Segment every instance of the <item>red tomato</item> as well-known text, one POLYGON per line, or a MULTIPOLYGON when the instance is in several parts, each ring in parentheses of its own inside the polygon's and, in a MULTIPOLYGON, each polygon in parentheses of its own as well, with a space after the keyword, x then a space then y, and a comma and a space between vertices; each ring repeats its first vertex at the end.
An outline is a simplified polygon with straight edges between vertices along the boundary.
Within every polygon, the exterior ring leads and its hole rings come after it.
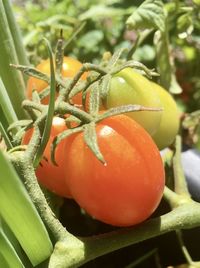
MULTIPOLYGON (((63 62, 62 74, 63 78, 73 78, 80 69, 82 67, 82 63, 77 60, 70 57, 64 57, 63 62)), ((30 100, 32 97, 32 91, 36 89, 39 93, 49 85, 44 81, 33 77, 30 77, 27 83, 27 96, 30 100)), ((48 58, 47 60, 43 60, 36 68, 40 71, 49 75, 50 73, 50 63, 48 58)), ((80 104, 81 104, 81 94, 77 94, 74 98, 75 103, 80 104)), ((47 97, 43 99, 42 103, 44 104, 48 104, 49 100, 49 98, 47 97)), ((81 78, 84 80, 87 78, 87 72, 83 74, 81 78)))
POLYGON ((138 124, 132 119, 124 115, 120 115, 103 120, 96 128, 99 147, 106 161, 106 165, 103 165, 94 155, 84 142, 83 133, 74 134, 65 140, 65 163, 66 181, 73 197, 82 208, 93 217, 106 223, 117 226, 129 226, 137 224, 148 218, 158 206, 162 196, 165 182, 165 178, 163 164, 157 147, 147 132, 138 124))
MULTIPOLYGON (((64 152, 63 141, 57 146, 55 155, 58 166, 54 165, 51 161, 50 151, 50 147, 53 140, 58 134, 67 129, 64 119, 58 117, 54 117, 53 120, 50 138, 45 149, 42 161, 36 170, 36 175, 40 183, 49 190, 57 194, 58 195, 65 197, 71 197, 71 195, 65 181, 64 165, 63 156, 64 152)), ((29 141, 31 137, 33 130, 34 129, 29 129, 26 133, 23 139, 23 144, 28 144, 29 141)))

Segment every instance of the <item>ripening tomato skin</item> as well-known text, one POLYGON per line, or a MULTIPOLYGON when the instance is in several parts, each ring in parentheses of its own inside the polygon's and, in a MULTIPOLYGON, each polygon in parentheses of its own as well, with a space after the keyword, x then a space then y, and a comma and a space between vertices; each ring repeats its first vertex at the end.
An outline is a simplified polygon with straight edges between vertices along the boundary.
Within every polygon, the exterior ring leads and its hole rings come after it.
MULTIPOLYGON (((137 104, 148 107, 156 108, 160 108, 161 106, 160 100, 156 93, 153 91, 151 82, 146 78, 132 69, 130 68, 126 68, 121 71, 112 78, 111 81, 109 90, 106 101, 106 108, 110 108, 122 105, 133 104, 137 104)), ((143 126, 150 135, 154 134, 159 126, 162 114, 162 111, 154 111, 156 112, 148 111, 141 112, 133 112, 126 114, 136 121, 142 126, 143 126)))
MULTIPOLYGON (((58 134, 67 129, 64 119, 58 117, 54 117, 53 120, 51 132, 50 137, 44 152, 43 157, 43 158, 40 163, 36 170, 36 175, 38 180, 41 184, 42 185, 50 191, 53 192, 58 195, 64 197, 71 198, 71 195, 65 181, 65 177, 63 156, 64 152, 63 141, 57 146, 55 156, 57 164, 57 166, 55 165, 51 162, 50 147, 53 140, 58 134)), ((24 144, 28 144, 32 135, 33 129, 29 129, 25 134, 25 135, 22 142, 24 144)))
MULTIPOLYGON (((63 78, 73 78, 80 69, 82 67, 82 63, 77 60, 70 57, 65 56, 63 59, 63 64, 62 73, 63 78)), ((38 79, 34 77, 30 77, 27 83, 27 95, 28 99, 32 99, 32 91, 36 89, 38 93, 45 89, 48 85, 45 81, 38 79)), ((40 71, 49 75, 50 73, 50 63, 48 58, 47 60, 43 60, 40 64, 35 67, 40 71)), ((77 94, 76 98, 75 96, 75 100, 79 105, 81 102, 81 94, 77 94)), ((47 97, 42 100, 43 105, 44 104, 48 104, 49 100, 49 97, 47 97)), ((82 75, 81 79, 86 81, 87 76, 87 72, 86 72, 82 75)))
POLYGON ((160 154, 156 146, 147 132, 138 124, 135 121, 124 115, 119 115, 107 119, 98 124, 96 128, 98 143, 106 162, 104 166, 94 155, 84 142, 82 133, 76 134, 65 140, 65 161, 66 181, 73 197, 82 208, 90 215, 103 222, 116 226, 129 226, 137 224, 143 221, 149 217, 157 207, 162 197, 165 181, 164 169, 160 154))
POLYGON ((152 137, 155 142, 160 150, 161 150, 172 144, 178 132, 180 123, 180 112, 179 112, 175 101, 171 95, 163 88, 159 85, 155 83, 152 82, 152 86, 154 90, 161 100, 163 111, 160 124, 156 132, 152 137))

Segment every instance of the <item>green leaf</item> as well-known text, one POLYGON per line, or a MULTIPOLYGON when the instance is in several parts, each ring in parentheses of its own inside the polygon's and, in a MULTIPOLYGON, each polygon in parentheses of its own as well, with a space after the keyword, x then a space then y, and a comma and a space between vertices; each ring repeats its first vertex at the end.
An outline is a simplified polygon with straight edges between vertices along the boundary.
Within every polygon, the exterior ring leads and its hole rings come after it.
POLYGON ((6 261, 8 263, 9 267, 22 268, 24 268, 24 266, 21 261, 16 252, 14 248, 8 239, 3 231, 3 230, 0 225, 0 251, 3 257, 6 261))
MULTIPOLYGON (((24 251, 23 250, 19 242, 12 232, 7 224, 1 219, 2 220, 1 222, 3 231, 15 250, 18 256, 25 267, 26 268, 31 268, 33 267, 24 251)), ((1 268, 1 264, 0 266, 1 268)))
POLYGON ((1 122, 0 123, 0 133, 3 138, 8 149, 11 149, 13 146, 8 135, 1 122))
POLYGON ((98 30, 92 30, 85 34, 78 40, 78 44, 80 47, 84 47, 88 50, 92 52, 96 52, 99 51, 99 46, 98 44, 103 40, 104 36, 102 31, 98 30))
POLYGON ((200 6, 200 0, 193 0, 193 1, 196 5, 200 6))
POLYGON ((104 164, 106 164, 105 160, 101 152, 100 151, 97 140, 97 138, 95 124, 96 123, 92 122, 90 123, 85 125, 84 128, 84 139, 87 145, 95 155, 99 161, 100 161, 104 164))
POLYGON ((25 118, 27 116, 21 107, 22 102, 25 98, 25 86, 22 74, 10 66, 11 63, 18 64, 18 59, 17 54, 15 49, 15 45, 10 31, 9 26, 4 8, 2 0, 0 3, 0 62, 1 60, 0 69, 0 75, 2 79, 11 101, 14 109, 19 119, 25 118))
POLYGON ((18 120, 17 116, 14 110, 11 102, 5 87, 0 77, 0 105, 2 108, 4 114, 6 118, 9 125, 18 120))
POLYGON ((22 36, 16 20, 14 14, 10 0, 3 0, 3 3, 7 19, 14 43, 19 63, 25 65, 29 65, 28 57, 27 56, 24 45, 23 44, 22 36))
POLYGON ((160 0, 146 0, 134 11, 132 15, 128 18, 126 23, 129 29, 148 28, 153 28, 158 29, 162 32, 164 32, 166 27, 165 24, 165 20, 166 16, 165 15, 163 2, 160 0))
POLYGON ((9 268, 10 268, 9 264, 7 263, 4 257, 1 253, 0 251, 0 267, 9 268))
POLYGON ((186 13, 180 16, 179 17, 177 21, 177 26, 178 32, 184 32, 188 30, 188 29, 192 24, 192 19, 191 12, 187 12, 189 13, 186 13))
POLYGON ((156 50, 157 66, 158 71, 160 75, 160 84, 167 90, 174 94, 178 94, 182 92, 182 90, 178 83, 174 74, 174 70, 173 63, 172 59, 170 55, 170 51, 169 44, 168 35, 166 32, 164 33, 157 31, 154 36, 154 42, 156 50))
POLYGON ((15 235, 33 265, 36 265, 43 261, 49 257, 52 251, 52 244, 46 229, 39 215, 23 185, 15 170, 4 154, 0 150, 0 164, 1 168, 0 181, 0 194, 1 198, 0 207, 0 214, 15 235))
POLYGON ((2 108, 0 104, 0 121, 2 124, 4 128, 4 129, 8 130, 6 129, 10 126, 9 125, 6 118, 2 108))
POLYGON ((85 20, 89 19, 96 20, 107 17, 112 17, 121 16, 127 13, 125 9, 115 8, 104 5, 96 5, 94 6, 93 6, 88 10, 80 15, 79 19, 81 20, 85 20))
POLYGON ((51 75, 50 86, 50 98, 49 102, 47 115, 44 128, 44 131, 42 135, 41 142, 40 146, 38 150, 35 158, 34 165, 36 167, 38 166, 42 157, 44 151, 49 139, 50 135, 51 129, 54 113, 55 100, 56 92, 56 84, 54 67, 53 60, 53 54, 49 43, 46 39, 45 41, 48 49, 50 62, 50 71, 51 75))

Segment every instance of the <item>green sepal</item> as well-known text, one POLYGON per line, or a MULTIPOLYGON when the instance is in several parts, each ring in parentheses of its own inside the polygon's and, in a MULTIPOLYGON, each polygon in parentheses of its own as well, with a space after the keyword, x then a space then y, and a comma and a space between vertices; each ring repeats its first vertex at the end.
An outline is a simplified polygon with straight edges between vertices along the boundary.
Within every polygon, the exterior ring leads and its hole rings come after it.
POLYGON ((83 126, 79 126, 81 127, 71 128, 73 129, 68 129, 64 131, 55 137, 51 145, 51 160, 54 165, 57 165, 55 157, 55 151, 58 144, 64 139, 68 137, 73 134, 83 131, 83 126))
POLYGON ((99 148, 97 138, 96 131, 96 127, 95 122, 91 122, 91 123, 84 125, 84 140, 87 145, 95 155, 99 161, 105 164, 106 162, 99 148))

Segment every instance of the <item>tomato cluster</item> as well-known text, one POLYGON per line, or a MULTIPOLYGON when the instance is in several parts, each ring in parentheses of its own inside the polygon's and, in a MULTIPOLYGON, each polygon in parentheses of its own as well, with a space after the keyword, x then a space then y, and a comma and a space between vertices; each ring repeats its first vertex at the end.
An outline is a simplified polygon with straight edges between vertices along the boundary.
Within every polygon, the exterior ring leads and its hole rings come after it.
MULTIPOLYGON (((105 165, 100 162, 84 141, 84 135, 82 132, 74 134, 64 139, 56 148, 55 155, 57 166, 53 165, 50 159, 50 147, 53 140, 58 134, 67 129, 64 118, 54 117, 49 141, 44 152, 44 158, 37 168, 36 172, 39 182, 52 191, 61 196, 73 198, 89 214, 97 219, 109 224, 117 226, 128 226, 140 223, 149 217, 157 207, 162 197, 165 181, 165 176, 163 164, 158 148, 149 133, 153 136, 154 140, 159 143, 159 137, 156 136, 159 130, 161 135, 165 134, 164 126, 169 116, 159 112, 142 112, 131 113, 130 117, 123 115, 113 116, 103 120, 96 125, 96 132, 99 148, 105 159, 105 165)), ((162 94, 154 90, 155 85, 150 83, 147 79, 130 69, 125 69, 112 79, 106 105, 110 107, 127 104, 140 104, 144 106, 155 107, 165 107, 162 101, 162 94)), ((28 96, 31 96, 30 92, 34 88, 39 91, 43 90, 47 86, 44 82, 43 85, 36 78, 32 78, 28 83, 28 96)), ((66 77, 73 77, 77 71, 82 67, 81 63, 76 63, 75 66, 69 67, 73 60, 70 60, 68 67, 72 72, 62 74, 66 77)), ((23 143, 28 144, 33 130, 29 130, 24 137, 23 143)), ((37 68, 48 74, 47 62, 37 68)), ((173 109, 170 100, 166 107, 170 106, 169 110, 173 109)), ((65 57, 65 63, 69 58, 65 57)), ((175 131, 169 135, 175 135, 175 131)))

